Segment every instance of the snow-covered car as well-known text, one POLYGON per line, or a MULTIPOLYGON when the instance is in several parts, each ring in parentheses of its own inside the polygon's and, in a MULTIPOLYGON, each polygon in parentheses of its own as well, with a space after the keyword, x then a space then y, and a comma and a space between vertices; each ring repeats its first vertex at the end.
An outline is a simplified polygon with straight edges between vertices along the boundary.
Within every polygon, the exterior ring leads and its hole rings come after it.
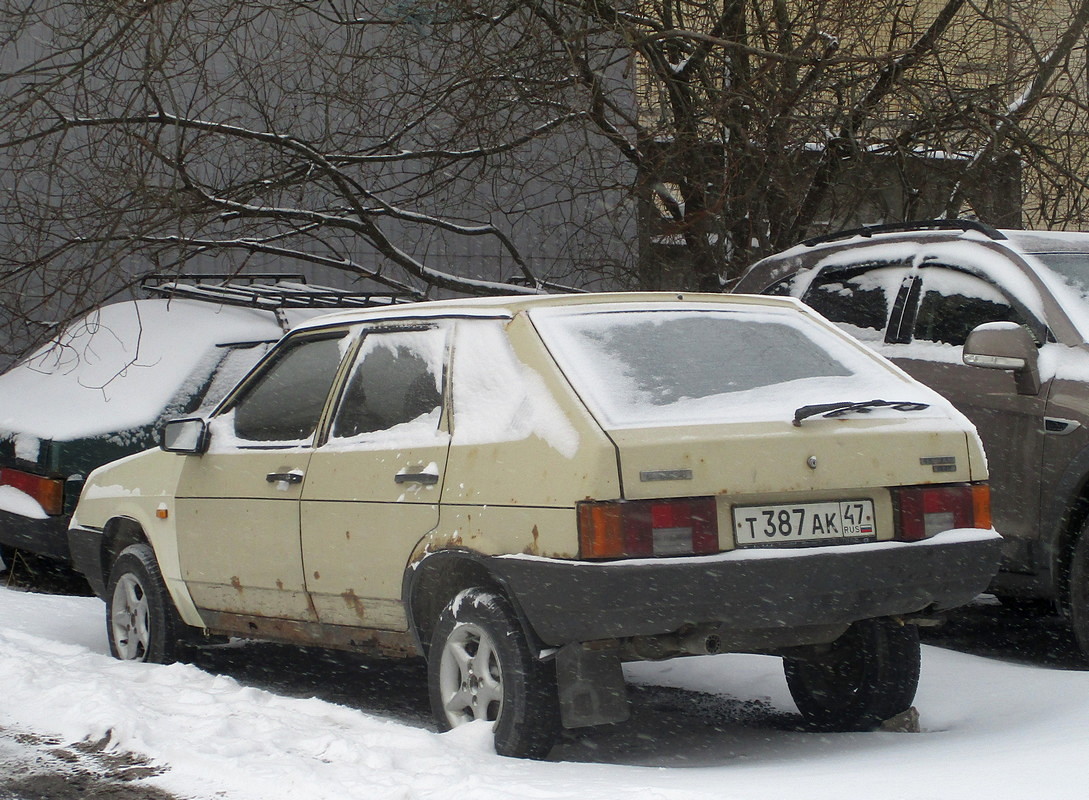
POLYGON ((0 557, 10 566, 15 551, 44 556, 64 565, 69 561, 67 530, 85 475, 97 466, 155 445, 158 427, 163 420, 213 406, 292 325, 337 307, 383 302, 371 296, 306 284, 299 276, 199 276, 145 281, 145 292, 159 296, 104 305, 68 327, 58 338, 0 376, 0 557))
POLYGON ((167 418, 196 411, 202 403, 219 400, 284 332, 274 313, 187 300, 144 299, 105 305, 68 328, 58 339, 0 376, 0 550, 7 561, 17 549, 68 562, 67 528, 85 476, 96 466, 155 445, 157 425, 167 418))
POLYGON ((1001 567, 990 590, 1013 605, 1028 605, 1025 600, 1044 599, 1069 616, 1082 653, 1089 653, 1089 234, 994 229, 970 220, 941 220, 881 226, 839 233, 807 242, 755 264, 740 281, 736 291, 791 295, 799 298, 948 399, 977 426, 988 456, 994 497, 994 523, 1004 538, 1001 567))
POLYGON ((110 649, 117 658, 165 663, 177 657, 179 643, 200 632, 426 658, 432 708, 440 730, 476 720, 490 720, 498 753, 534 757, 547 755, 560 729, 620 721, 629 714, 621 662, 731 651, 780 654, 792 694, 806 719, 821 729, 867 729, 911 707, 920 668, 916 623, 973 598, 986 586, 997 564, 1000 537, 990 527, 986 465, 974 428, 947 402, 792 299, 720 295, 606 294, 445 301, 327 316, 295 328, 210 414, 166 422, 161 447, 99 468, 87 480, 69 532, 74 562, 105 601, 110 649))

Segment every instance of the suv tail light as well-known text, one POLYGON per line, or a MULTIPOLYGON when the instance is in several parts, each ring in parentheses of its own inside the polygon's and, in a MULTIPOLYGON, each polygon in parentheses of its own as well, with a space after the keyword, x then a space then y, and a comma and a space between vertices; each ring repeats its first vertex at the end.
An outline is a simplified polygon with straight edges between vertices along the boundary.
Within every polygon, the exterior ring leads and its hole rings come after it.
POLYGON ((984 483, 969 484, 954 484, 927 486, 901 487, 893 492, 898 520, 896 540, 904 541, 917 541, 928 538, 942 531, 957 528, 991 528, 989 484, 984 483))
POLYGON ((718 552, 717 502, 713 497, 643 501, 583 502, 577 506, 581 558, 604 558, 706 554, 718 552))
POLYGON ((64 481, 47 478, 9 468, 0 468, 0 486, 10 486, 28 495, 37 501, 47 515, 56 516, 63 512, 64 492, 64 481))

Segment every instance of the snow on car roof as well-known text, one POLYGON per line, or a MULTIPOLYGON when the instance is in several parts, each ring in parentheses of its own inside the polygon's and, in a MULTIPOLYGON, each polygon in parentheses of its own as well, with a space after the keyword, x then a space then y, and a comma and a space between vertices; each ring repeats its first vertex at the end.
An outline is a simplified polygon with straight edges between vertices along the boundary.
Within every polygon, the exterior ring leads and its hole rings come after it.
MULTIPOLYGON (((217 344, 277 340, 283 332, 272 312, 185 300, 145 299, 106 305, 73 324, 55 341, 0 376, 0 433, 61 441, 122 431, 153 423, 202 360, 209 358, 217 344)), ((314 314, 294 311, 288 320, 298 322, 314 314)))
POLYGON ((528 294, 504 296, 463 298, 414 303, 370 309, 347 310, 318 317, 299 327, 316 327, 376 320, 407 320, 443 317, 512 317, 519 312, 533 308, 556 306, 596 305, 610 303, 644 303, 659 304, 714 303, 718 305, 736 305, 753 304, 767 306, 779 306, 796 304, 791 298, 750 295, 668 292, 618 292, 616 293, 528 294))
POLYGON ((1002 233, 1020 250, 1027 253, 1062 252, 1076 253, 1080 252, 1089 254, 1089 233, 1085 232, 1044 231, 1030 230, 1003 230, 1002 233))

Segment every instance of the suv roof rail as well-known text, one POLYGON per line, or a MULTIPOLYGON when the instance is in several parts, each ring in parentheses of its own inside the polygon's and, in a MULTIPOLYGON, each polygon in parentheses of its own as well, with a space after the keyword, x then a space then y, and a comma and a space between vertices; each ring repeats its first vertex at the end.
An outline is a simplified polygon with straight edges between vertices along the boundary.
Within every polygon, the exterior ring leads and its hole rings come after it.
POLYGON ((151 296, 192 299, 224 304, 272 310, 286 308, 378 307, 410 302, 417 299, 404 294, 367 292, 355 292, 326 286, 308 285, 304 276, 296 274, 253 273, 249 274, 200 274, 150 275, 141 280, 141 289, 151 296))
POLYGON ((823 235, 804 240, 801 244, 805 246, 813 246, 819 244, 857 236, 869 237, 875 234, 929 230, 979 231, 995 241, 1008 239, 1001 231, 977 220, 956 218, 958 219, 947 219, 918 220, 870 225, 823 235))

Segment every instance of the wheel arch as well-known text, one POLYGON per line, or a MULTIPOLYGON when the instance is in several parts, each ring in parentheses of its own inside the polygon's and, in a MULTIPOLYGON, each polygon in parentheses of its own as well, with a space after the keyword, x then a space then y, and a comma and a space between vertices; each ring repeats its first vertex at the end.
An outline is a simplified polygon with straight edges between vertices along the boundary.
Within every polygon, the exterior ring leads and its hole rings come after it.
POLYGON ((141 543, 146 544, 154 549, 141 524, 136 520, 130 517, 114 517, 109 520, 103 529, 102 550, 103 567, 107 572, 110 565, 125 548, 131 545, 141 543))
POLYGON ((458 593, 469 588, 480 587, 498 592, 509 601, 531 645, 540 650, 541 644, 517 600, 503 579, 489 568, 486 557, 472 551, 459 549, 446 549, 427 554, 406 570, 402 593, 410 630, 418 650, 426 658, 439 614, 458 593))

